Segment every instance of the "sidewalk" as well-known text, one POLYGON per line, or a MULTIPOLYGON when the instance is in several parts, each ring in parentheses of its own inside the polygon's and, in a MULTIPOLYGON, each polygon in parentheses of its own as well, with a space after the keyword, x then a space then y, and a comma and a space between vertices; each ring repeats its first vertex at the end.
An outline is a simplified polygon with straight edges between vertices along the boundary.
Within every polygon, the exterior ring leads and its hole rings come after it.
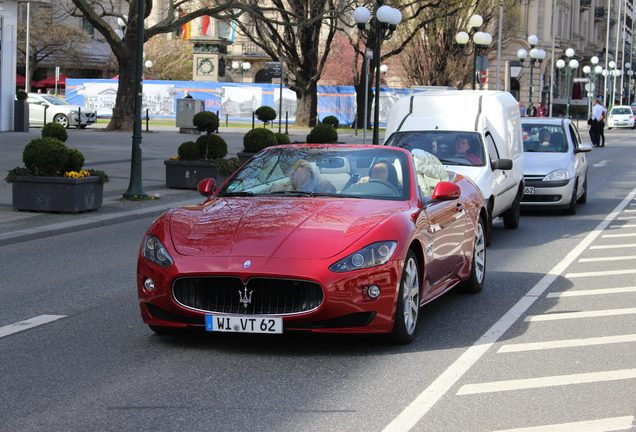
MULTIPOLYGON (((0 246, 71 232, 159 215, 165 210, 179 206, 200 203, 203 199, 197 191, 169 189, 165 187, 165 169, 162 161, 177 154, 178 145, 182 142, 195 139, 195 135, 179 134, 177 127, 161 126, 151 126, 151 131, 142 133, 142 182, 145 192, 156 199, 140 201, 128 201, 121 198, 128 187, 130 168, 131 132, 106 132, 102 126, 92 126, 83 130, 69 129, 68 146, 79 149, 86 156, 85 167, 103 170, 109 175, 110 181, 104 185, 104 200, 102 208, 93 211, 76 214, 43 213, 12 210, 12 187, 3 180, 9 170, 22 165, 22 150, 31 139, 41 136, 41 128, 33 128, 27 133, 8 132, 0 133, 0 237, 0 246)), ((220 128, 220 134, 228 143, 228 156, 232 156, 242 149, 242 137, 252 127, 238 128, 220 128)), ((339 129, 339 142, 362 143, 362 130, 357 135, 350 129, 339 129)), ((290 129, 291 141, 304 141, 309 129, 290 129)), ((371 142, 371 134, 367 132, 367 143, 371 142)))

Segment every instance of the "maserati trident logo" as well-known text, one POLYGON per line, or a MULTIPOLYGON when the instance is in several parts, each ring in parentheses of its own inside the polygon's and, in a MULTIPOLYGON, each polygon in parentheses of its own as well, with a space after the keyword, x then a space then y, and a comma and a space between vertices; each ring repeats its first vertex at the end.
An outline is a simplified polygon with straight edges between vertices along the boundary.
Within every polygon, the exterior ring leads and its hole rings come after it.
POLYGON ((239 294, 240 303, 242 303, 244 308, 247 308, 248 305, 251 304, 253 290, 248 293, 247 289, 245 286, 243 294, 240 290, 238 290, 239 294))
POLYGON ((246 260, 243 264, 244 269, 246 269, 250 268, 252 263, 251 260, 246 260))

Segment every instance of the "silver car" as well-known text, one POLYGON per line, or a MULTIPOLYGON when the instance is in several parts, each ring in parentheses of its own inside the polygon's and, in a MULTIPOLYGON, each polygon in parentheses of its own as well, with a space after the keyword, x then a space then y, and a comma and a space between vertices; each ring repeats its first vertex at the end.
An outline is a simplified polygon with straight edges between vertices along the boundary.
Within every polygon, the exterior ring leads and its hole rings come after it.
POLYGON ((575 214, 577 203, 585 203, 587 199, 588 182, 587 177, 588 166, 586 152, 592 151, 592 145, 582 143, 576 126, 567 118, 522 118, 522 129, 524 144, 524 173, 525 187, 521 205, 526 208, 536 208, 541 207, 562 209, 567 214, 575 214))
POLYGON ((29 123, 30 127, 41 126, 48 122, 56 122, 67 128, 72 126, 77 127, 84 128, 91 124, 95 123, 97 118, 96 111, 83 108, 79 106, 70 104, 64 100, 52 95, 36 93, 29 93, 27 101, 29 105, 29 123))

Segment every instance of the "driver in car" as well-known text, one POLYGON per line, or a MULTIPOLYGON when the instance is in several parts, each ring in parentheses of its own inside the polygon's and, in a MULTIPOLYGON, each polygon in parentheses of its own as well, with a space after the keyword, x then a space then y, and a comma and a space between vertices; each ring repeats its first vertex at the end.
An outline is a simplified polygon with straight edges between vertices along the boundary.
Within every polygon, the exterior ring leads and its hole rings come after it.
POLYGON ((377 180, 386 183, 390 184, 399 190, 400 187, 396 169, 390 162, 383 160, 377 160, 372 166, 369 171, 369 176, 360 178, 358 181, 359 184, 368 182, 371 180, 377 180))
POLYGON ((471 151, 470 142, 470 138, 465 135, 458 135, 455 140, 455 153, 454 157, 460 157, 468 160, 474 165, 482 165, 483 161, 479 156, 471 151))

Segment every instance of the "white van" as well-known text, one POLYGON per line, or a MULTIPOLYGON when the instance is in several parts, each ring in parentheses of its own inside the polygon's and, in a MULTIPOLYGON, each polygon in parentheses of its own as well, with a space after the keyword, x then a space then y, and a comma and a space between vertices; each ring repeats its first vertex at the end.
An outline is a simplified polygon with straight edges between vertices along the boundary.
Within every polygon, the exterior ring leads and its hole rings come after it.
POLYGON ((403 97, 393 104, 390 112, 385 135, 385 145, 402 147, 410 150, 421 149, 436 155, 448 169, 471 178, 477 184, 488 203, 489 220, 487 228, 487 238, 489 243, 491 236, 492 219, 502 215, 505 228, 516 229, 519 225, 521 202, 523 194, 523 149, 520 114, 518 103, 510 93, 497 91, 441 90, 425 92, 403 97))

